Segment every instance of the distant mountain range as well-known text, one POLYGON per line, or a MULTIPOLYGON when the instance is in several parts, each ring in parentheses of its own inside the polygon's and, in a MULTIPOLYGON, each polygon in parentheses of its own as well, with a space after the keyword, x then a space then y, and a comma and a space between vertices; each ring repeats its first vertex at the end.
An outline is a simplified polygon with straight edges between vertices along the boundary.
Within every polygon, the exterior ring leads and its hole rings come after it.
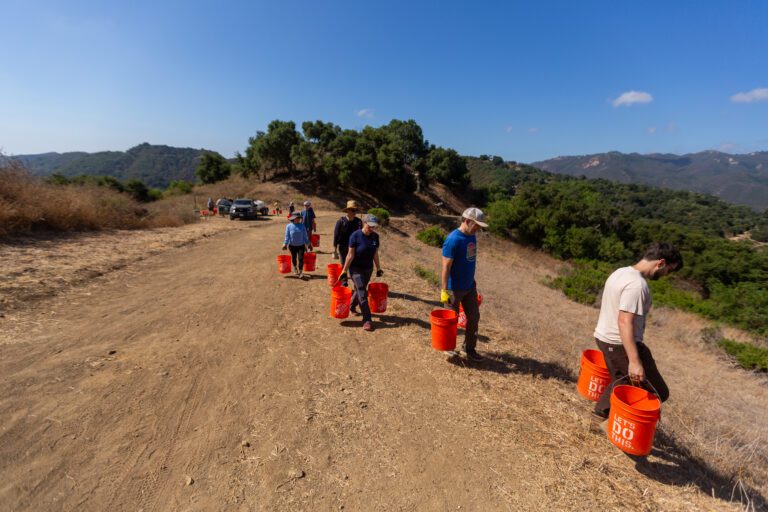
POLYGON ((202 153, 206 151, 202 149, 180 148, 142 143, 126 151, 109 151, 93 153, 77 152, 32 154, 0 158, 10 158, 20 161, 33 175, 46 176, 56 173, 69 177, 82 174, 112 176, 121 180, 138 179, 152 187, 165 188, 173 180, 195 181, 195 171, 202 153))
POLYGON ((747 205, 761 212, 768 207, 768 152, 759 152, 735 155, 714 151, 705 151, 697 153, 681 155, 667 154, 653 154, 643 155, 635 153, 628 154, 613 152, 580 156, 567 156, 531 163, 534 167, 555 173, 592 178, 602 178, 613 181, 644 184, 658 187, 710 194, 732 203, 747 205))

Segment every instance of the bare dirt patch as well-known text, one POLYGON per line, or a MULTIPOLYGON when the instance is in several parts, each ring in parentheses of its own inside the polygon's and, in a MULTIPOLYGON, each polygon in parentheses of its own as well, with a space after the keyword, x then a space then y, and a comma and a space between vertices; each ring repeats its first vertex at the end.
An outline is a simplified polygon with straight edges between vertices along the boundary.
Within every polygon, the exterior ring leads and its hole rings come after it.
POLYGON ((329 291, 322 271, 330 260, 330 234, 338 213, 320 212, 320 269, 306 281, 276 274, 275 257, 282 242, 283 222, 242 223, 241 228, 167 250, 15 312, 13 321, 0 319, 0 502, 12 510, 624 510, 740 510, 740 491, 747 490, 755 510, 766 505, 764 428, 768 406, 768 389, 761 381, 687 339, 679 314, 659 311, 647 335, 672 390, 654 453, 643 461, 624 456, 589 421, 590 404, 578 398, 574 388, 580 350, 589 346, 597 310, 570 302, 541 283, 557 264, 541 254, 482 236, 478 280, 483 296, 479 351, 489 359, 477 364, 439 354, 430 348, 428 314, 437 305, 438 291, 413 273, 415 264, 437 271, 440 253, 411 236, 422 221, 398 218, 382 236, 382 262, 391 292, 388 311, 374 320, 378 330, 366 334, 355 317, 341 322, 328 318, 329 291))

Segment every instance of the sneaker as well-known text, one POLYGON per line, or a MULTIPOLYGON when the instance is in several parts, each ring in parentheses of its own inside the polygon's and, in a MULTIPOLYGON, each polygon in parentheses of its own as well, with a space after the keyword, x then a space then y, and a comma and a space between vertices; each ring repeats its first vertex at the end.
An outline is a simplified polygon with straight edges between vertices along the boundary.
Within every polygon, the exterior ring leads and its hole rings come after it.
POLYGON ((299 278, 303 278, 303 272, 302 270, 298 270, 297 275, 299 278))
POLYGON ((467 359, 471 361, 478 362, 483 361, 484 358, 475 350, 473 349, 471 350, 465 350, 464 353, 465 354, 467 359))
POLYGON ((350 313, 354 316, 358 317, 362 315, 362 313, 355 309, 351 308, 350 311, 350 313))
POLYGON ((363 330, 368 331, 373 331, 374 329, 372 322, 368 321, 365 321, 363 325, 363 330))

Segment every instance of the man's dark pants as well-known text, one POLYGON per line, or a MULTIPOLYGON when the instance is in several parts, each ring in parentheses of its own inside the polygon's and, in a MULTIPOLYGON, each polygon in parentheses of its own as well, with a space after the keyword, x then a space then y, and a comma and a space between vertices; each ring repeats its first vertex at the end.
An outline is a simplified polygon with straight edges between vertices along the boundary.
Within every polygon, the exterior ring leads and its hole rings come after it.
POLYGON ((370 281, 373 269, 362 269, 351 267, 349 270, 351 278, 355 285, 355 292, 350 306, 352 310, 359 304, 362 314, 364 322, 371 321, 372 317, 368 302, 367 286, 370 281))
POLYGON ((290 245, 289 248, 291 253, 293 266, 303 271, 303 263, 305 248, 304 244, 299 246, 290 245))
MULTIPOLYGON (((607 418, 610 410, 610 398, 612 390, 619 379, 623 379, 620 384, 630 384, 629 379, 624 379, 628 375, 628 357, 622 344, 609 344, 596 339, 597 346, 603 354, 612 381, 604 390, 595 407, 595 414, 607 418)), ((667 400, 670 392, 657 367, 655 361, 649 348, 643 343, 637 343, 638 352, 644 369, 646 381, 650 383, 658 394, 662 402, 667 400)), ((653 393, 649 386, 643 386, 653 393)))
POLYGON ((459 312, 459 303, 463 306, 467 321, 465 332, 465 338, 463 347, 465 351, 471 352, 476 349, 478 327, 480 316, 476 285, 469 290, 452 290, 453 299, 447 306, 458 314, 459 312))

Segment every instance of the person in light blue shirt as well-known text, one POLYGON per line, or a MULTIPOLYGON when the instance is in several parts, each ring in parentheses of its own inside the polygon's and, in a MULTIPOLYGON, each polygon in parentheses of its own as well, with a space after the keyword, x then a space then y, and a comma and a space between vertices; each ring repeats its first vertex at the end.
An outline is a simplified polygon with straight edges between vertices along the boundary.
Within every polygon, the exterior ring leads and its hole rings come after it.
POLYGON ((477 334, 480 316, 477 290, 475 280, 475 275, 477 252, 477 241, 475 233, 482 228, 487 227, 484 214, 479 208, 467 208, 462 215, 462 222, 460 226, 448 235, 443 245, 442 254, 441 293, 440 301, 458 314, 460 303, 463 307, 467 320, 463 350, 469 360, 481 362, 482 358, 476 351, 477 334))
POLYGON ((285 232, 284 243, 282 249, 286 250, 290 249, 294 271, 297 276, 302 277, 303 262, 305 250, 312 252, 312 249, 308 233, 302 222, 302 218, 300 212, 293 212, 289 218, 289 222, 286 226, 285 232))

